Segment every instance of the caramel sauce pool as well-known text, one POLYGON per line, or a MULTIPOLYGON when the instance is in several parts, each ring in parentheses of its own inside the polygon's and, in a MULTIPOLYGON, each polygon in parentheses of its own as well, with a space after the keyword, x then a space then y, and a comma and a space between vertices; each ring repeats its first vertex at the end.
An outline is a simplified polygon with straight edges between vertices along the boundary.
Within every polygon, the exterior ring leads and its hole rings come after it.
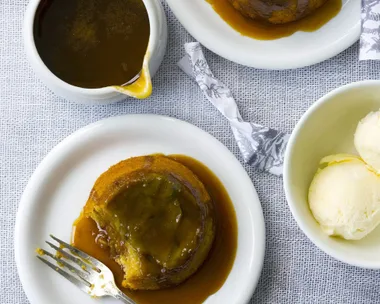
POLYGON ((84 88, 99 88, 114 85, 122 85, 126 83, 139 73, 142 69, 144 56, 146 52, 150 33, 150 26, 147 12, 142 0, 42 0, 35 15, 34 30, 34 38, 37 50, 42 60, 52 73, 67 83, 84 88))
MULTIPOLYGON (((197 272, 184 282, 178 286, 166 289, 151 291, 133 291, 121 288, 126 294, 139 304, 151 304, 155 303, 172 304, 199 304, 205 301, 208 297, 216 292, 221 288, 228 276, 231 270, 235 259, 237 247, 237 224, 235 211, 231 201, 224 187, 216 176, 205 166, 199 162, 189 157, 181 155, 172 155, 170 157, 186 166, 195 173, 205 186, 214 203, 216 219, 216 233, 214 242, 210 252, 206 260, 197 272)), ((110 258, 108 250, 95 242, 96 238, 99 234, 99 230, 95 222, 91 219, 82 217, 75 224, 73 231, 73 235, 72 244, 78 248, 98 259, 108 266, 114 274, 118 286, 121 287, 121 283, 123 279, 123 272, 121 268, 115 261, 110 258)))
POLYGON ((338 14, 342 6, 342 0, 328 0, 325 4, 310 15, 297 21, 285 24, 277 25, 261 21, 256 21, 244 16, 238 11, 226 0, 205 0, 210 3, 215 11, 219 14, 221 18, 237 31, 243 35, 246 36, 261 40, 271 40, 289 36, 298 31, 311 32, 317 30, 338 14))

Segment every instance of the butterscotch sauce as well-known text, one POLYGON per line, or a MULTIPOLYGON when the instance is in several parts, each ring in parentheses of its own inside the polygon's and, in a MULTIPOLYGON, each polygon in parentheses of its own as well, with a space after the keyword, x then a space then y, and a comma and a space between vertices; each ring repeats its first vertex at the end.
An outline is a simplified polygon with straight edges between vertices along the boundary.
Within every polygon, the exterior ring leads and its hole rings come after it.
POLYGON ((181 163, 190 169, 203 183, 212 200, 215 209, 216 223, 215 240, 207 258, 201 267, 186 281, 175 287, 165 289, 150 291, 132 291, 121 287, 124 273, 119 265, 110 256, 109 250, 96 240, 102 238, 104 233, 91 218, 81 217, 76 221, 74 226, 72 243, 73 245, 100 260, 113 270, 118 286, 129 296, 135 301, 140 304, 162 303, 169 304, 195 304, 202 303, 209 296, 216 292, 221 288, 228 276, 234 262, 237 248, 237 225, 235 212, 231 201, 226 191, 221 183, 215 175, 205 166, 192 158, 180 155, 174 155, 169 157, 181 163))
POLYGON ((272 24, 268 22, 254 20, 244 16, 230 4, 229 0, 207 0, 212 6, 215 11, 219 14, 221 18, 237 31, 243 35, 246 36, 261 40, 271 40, 289 36, 298 31, 311 32, 317 30, 338 14, 342 6, 342 0, 329 0, 321 7, 309 15, 297 21, 284 24, 272 24))
POLYGON ((52 73, 67 83, 84 88, 99 88, 114 85, 124 85, 140 73, 147 48, 150 34, 150 25, 147 11, 142 0, 42 0, 35 15, 34 30, 34 39, 37 50, 42 60, 52 73))

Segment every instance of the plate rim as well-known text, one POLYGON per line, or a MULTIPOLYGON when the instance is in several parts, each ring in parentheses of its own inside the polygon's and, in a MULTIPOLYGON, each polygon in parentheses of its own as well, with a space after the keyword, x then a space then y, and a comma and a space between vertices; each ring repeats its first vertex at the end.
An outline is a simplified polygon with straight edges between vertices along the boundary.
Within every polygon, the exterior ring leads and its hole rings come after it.
MULTIPOLYGON (((253 55, 248 61, 238 56, 231 55, 232 53, 228 51, 228 47, 217 48, 216 43, 213 43, 214 39, 207 39, 205 34, 201 34, 204 30, 200 25, 195 22, 192 22, 188 12, 181 9, 181 1, 189 1, 187 0, 167 0, 168 5, 176 17, 182 25, 195 39, 212 52, 228 60, 244 66, 260 69, 269 70, 281 70, 294 69, 306 67, 323 62, 339 54, 357 42, 360 36, 361 21, 360 18, 347 34, 342 37, 336 42, 325 47, 323 52, 317 53, 315 57, 309 56, 301 58, 296 58, 292 60, 285 58, 280 61, 275 61, 269 58, 265 61, 260 58, 255 59, 253 55)), ((285 37, 275 40, 260 40, 264 42, 278 41, 289 37, 285 37)), ((350 0, 351 4, 352 3, 358 0, 350 0)), ((228 46, 227 39, 224 45, 228 46)), ((345 4, 343 4, 342 9, 344 8, 345 4)), ((203 1, 207 2, 207 0, 199 0, 203 1)), ((232 28, 233 31, 238 32, 232 28)), ((253 38, 250 38, 259 41, 253 38)))
POLYGON ((255 239, 254 249, 255 251, 255 269, 258 269, 252 272, 250 286, 243 291, 243 295, 244 303, 248 303, 253 295, 260 278, 264 262, 265 250, 265 242, 266 238, 264 218, 260 200, 254 185, 248 174, 240 162, 230 150, 222 143, 212 135, 198 127, 188 122, 179 119, 161 115, 149 114, 129 114, 106 118, 85 126, 75 131, 62 140, 56 145, 46 155, 39 164, 31 176, 25 188, 20 200, 17 211, 14 232, 14 251, 17 270, 23 289, 27 297, 31 304, 36 304, 35 291, 27 279, 23 271, 23 264, 21 254, 21 245, 19 240, 23 230, 22 218, 26 215, 25 211, 29 204, 29 195, 33 190, 38 181, 39 176, 48 170, 49 164, 53 163, 57 153, 63 152, 66 148, 71 146, 73 141, 78 137, 94 128, 100 128, 105 124, 111 124, 123 119, 126 121, 130 118, 137 119, 153 119, 170 121, 170 123, 180 124, 198 131, 202 133, 221 147, 232 156, 235 163, 243 173, 244 178, 249 180, 251 186, 252 194, 256 200, 252 208, 256 209, 256 216, 255 221, 251 221, 256 231, 254 231, 255 239))

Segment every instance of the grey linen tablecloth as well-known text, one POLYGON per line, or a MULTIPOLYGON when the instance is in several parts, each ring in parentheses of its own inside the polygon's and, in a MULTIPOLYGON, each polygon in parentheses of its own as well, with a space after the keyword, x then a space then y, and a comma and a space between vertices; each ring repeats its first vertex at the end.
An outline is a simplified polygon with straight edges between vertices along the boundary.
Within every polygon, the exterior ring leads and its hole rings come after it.
MULTIPOLYGON (((228 124, 215 108, 206 100, 197 85, 178 69, 177 63, 184 55, 183 43, 193 40, 165 5, 169 29, 168 51, 162 66, 154 79, 154 92, 151 98, 141 101, 129 99, 121 103, 105 106, 88 106, 73 104, 54 96, 35 76, 24 56, 21 31, 23 15, 28 0, 0 0, 0 251, 0 304, 28 303, 19 281, 14 258, 13 240, 15 217, 20 196, 31 175, 41 160, 54 146, 71 133, 88 124, 107 117, 133 113, 152 113, 172 116, 189 122, 209 132, 223 143, 242 161, 240 154, 228 124)), ((260 281, 252 298, 253 303, 380 303, 380 271, 366 270, 348 266, 331 258, 314 246, 297 226, 286 203, 281 178, 257 172, 245 165, 260 197, 264 213, 267 235, 264 267, 260 281)), ((244 119, 289 132, 308 107, 319 98, 334 88, 354 81, 380 78, 380 62, 358 62, 358 43, 329 61, 308 68, 286 71, 263 71, 236 65, 206 50, 206 57, 215 75, 229 86, 233 92, 244 119)))

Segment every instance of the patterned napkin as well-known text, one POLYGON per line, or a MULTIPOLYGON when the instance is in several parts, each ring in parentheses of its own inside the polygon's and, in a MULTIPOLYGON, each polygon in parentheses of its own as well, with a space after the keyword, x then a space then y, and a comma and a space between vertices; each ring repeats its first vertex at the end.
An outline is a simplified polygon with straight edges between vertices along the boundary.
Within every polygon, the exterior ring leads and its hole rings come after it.
POLYGON ((360 60, 380 60, 380 0, 362 0, 362 11, 361 15, 362 23, 362 31, 360 39, 360 60))
POLYGON ((231 92, 228 87, 215 77, 209 67, 202 50, 201 45, 197 42, 185 44, 185 49, 187 54, 178 64, 182 70, 196 81, 206 97, 225 117, 230 123, 232 130, 245 162, 262 171, 266 171, 276 175, 282 175, 283 162, 285 149, 289 138, 289 135, 279 131, 250 122, 243 121, 231 92))

